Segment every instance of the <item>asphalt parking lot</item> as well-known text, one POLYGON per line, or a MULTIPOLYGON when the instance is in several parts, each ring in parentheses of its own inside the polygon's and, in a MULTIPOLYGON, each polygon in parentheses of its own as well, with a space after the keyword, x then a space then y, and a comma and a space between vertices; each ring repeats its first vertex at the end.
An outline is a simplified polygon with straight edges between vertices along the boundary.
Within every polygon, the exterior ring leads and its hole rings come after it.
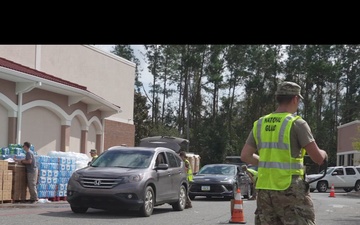
MULTIPOLYGON (((41 199, 36 203, 31 203, 28 201, 23 203, 15 202, 17 203, 9 202, 3 202, 1 205, 0 203, 0 208, 28 208, 47 207, 68 207, 68 203, 69 204, 66 200, 56 201, 50 201, 46 199, 41 199)), ((360 198, 360 191, 355 192, 354 191, 346 193, 348 196, 360 198)), ((336 194, 337 193, 345 193, 345 192, 339 189, 340 190, 335 190, 335 196, 336 194)))

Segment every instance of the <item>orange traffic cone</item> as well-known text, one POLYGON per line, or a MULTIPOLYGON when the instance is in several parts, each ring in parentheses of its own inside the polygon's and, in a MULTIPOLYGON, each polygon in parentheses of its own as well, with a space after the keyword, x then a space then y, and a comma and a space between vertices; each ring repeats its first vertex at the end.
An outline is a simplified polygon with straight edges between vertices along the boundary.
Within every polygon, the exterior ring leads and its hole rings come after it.
POLYGON ((233 202, 234 204, 233 209, 231 214, 231 218, 229 222, 230 223, 246 224, 246 222, 244 218, 243 206, 243 202, 241 198, 241 193, 240 188, 238 188, 236 193, 235 198, 233 202))
POLYGON ((332 184, 329 197, 335 197, 335 193, 334 184, 332 184))

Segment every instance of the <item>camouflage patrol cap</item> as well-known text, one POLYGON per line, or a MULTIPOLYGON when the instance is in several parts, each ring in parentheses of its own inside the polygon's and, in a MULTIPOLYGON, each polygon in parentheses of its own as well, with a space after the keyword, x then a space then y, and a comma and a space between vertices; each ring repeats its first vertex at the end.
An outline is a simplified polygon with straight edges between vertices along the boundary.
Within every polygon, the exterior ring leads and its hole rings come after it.
POLYGON ((276 95, 298 95, 302 100, 303 98, 300 92, 301 92, 301 87, 297 84, 293 82, 286 81, 282 83, 278 86, 277 92, 276 90, 276 95))

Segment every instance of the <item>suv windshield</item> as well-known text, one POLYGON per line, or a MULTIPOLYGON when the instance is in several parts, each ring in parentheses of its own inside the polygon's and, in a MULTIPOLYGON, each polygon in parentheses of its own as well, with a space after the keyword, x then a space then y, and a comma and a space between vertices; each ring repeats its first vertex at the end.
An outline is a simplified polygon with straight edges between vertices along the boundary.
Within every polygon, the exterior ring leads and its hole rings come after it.
POLYGON ((129 150, 124 150, 126 149, 119 151, 113 151, 109 150, 100 155, 91 165, 91 166, 96 167, 113 167, 134 168, 145 168, 149 167, 153 154, 153 152, 139 150, 139 151, 131 149, 129 150))
MULTIPOLYGON (((326 174, 331 174, 333 172, 334 168, 335 167, 329 167, 326 172, 326 174)), ((319 171, 319 174, 323 174, 324 172, 324 171, 323 169, 320 173, 319 171)))

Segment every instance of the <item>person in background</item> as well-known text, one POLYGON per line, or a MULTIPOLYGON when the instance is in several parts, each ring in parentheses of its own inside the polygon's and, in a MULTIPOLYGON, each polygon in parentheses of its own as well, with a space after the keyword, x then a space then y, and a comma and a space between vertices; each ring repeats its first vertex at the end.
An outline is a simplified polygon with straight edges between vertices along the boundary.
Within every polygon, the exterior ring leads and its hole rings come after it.
POLYGON ((258 166, 258 176, 256 185, 257 193, 257 207, 255 211, 255 225, 282 225, 286 224, 307 225, 316 225, 315 218, 314 205, 310 195, 309 186, 304 179, 305 170, 304 165, 304 156, 307 153, 313 161, 321 166, 328 158, 326 151, 319 148, 314 138, 310 128, 306 121, 296 114, 300 102, 303 98, 301 94, 301 88, 297 83, 286 81, 279 84, 275 96, 278 105, 275 111, 263 116, 255 121, 241 152, 241 159, 246 163, 258 166))
MULTIPOLYGON (((189 186, 188 190, 190 190, 190 186, 192 181, 193 181, 193 174, 190 162, 189 161, 187 158, 186 153, 185 151, 180 151, 179 155, 182 159, 184 161, 187 175, 187 179, 189 184, 189 186)), ((191 199, 190 200, 188 193, 187 195, 187 199, 185 208, 192 208, 192 204, 191 199)))
POLYGON ((242 165, 242 170, 250 177, 252 184, 252 197, 248 199, 251 200, 256 200, 256 188, 255 190, 256 184, 258 173, 256 170, 252 169, 247 167, 247 165, 242 165))
POLYGON ((98 157, 97 152, 97 150, 95 149, 91 149, 90 152, 90 154, 92 158, 90 162, 87 164, 89 165, 98 157))
POLYGON ((37 186, 36 188, 38 176, 38 169, 36 165, 36 160, 33 153, 30 150, 30 146, 32 145, 28 142, 24 142, 23 147, 23 148, 26 152, 26 154, 25 159, 19 161, 23 164, 25 165, 27 182, 27 186, 29 190, 30 194, 30 199, 31 203, 37 203, 38 199, 37 186))

